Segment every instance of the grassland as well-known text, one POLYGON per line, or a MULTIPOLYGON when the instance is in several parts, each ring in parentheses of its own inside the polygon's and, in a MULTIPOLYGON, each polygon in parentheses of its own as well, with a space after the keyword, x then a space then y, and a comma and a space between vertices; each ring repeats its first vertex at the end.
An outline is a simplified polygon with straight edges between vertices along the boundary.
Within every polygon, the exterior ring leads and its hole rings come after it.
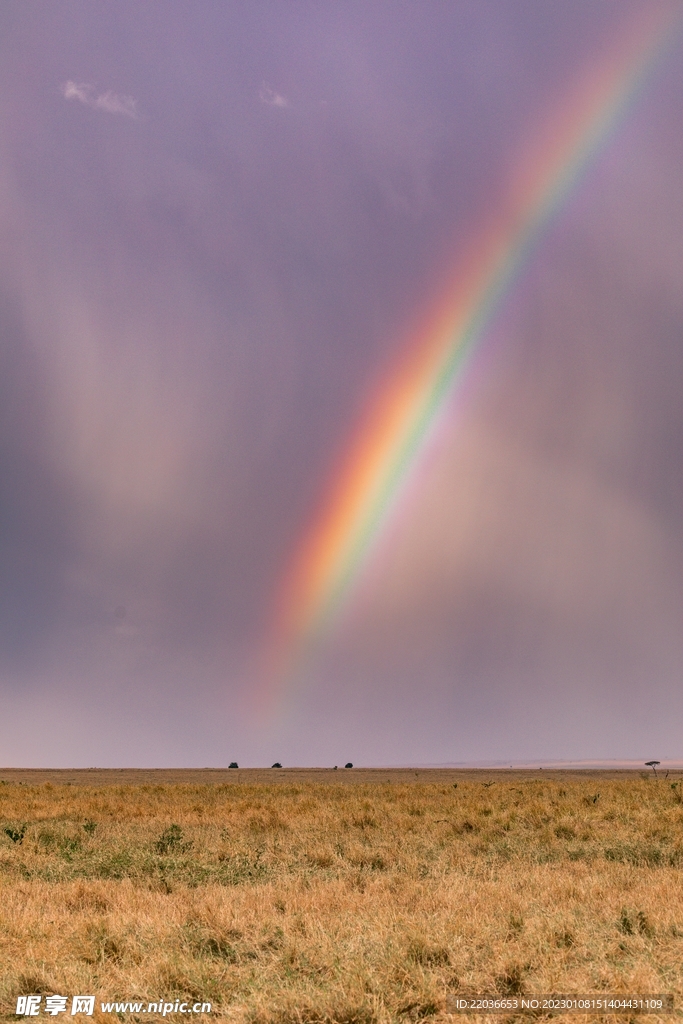
POLYGON ((683 1002, 683 787, 679 781, 637 774, 540 776, 536 773, 354 773, 251 775, 242 772, 211 782, 131 782, 129 777, 78 775, 79 784, 39 780, 47 775, 0 773, 0 917, 0 1014, 11 1020, 19 993, 92 993, 105 1000, 189 999, 212 1002, 216 1019, 257 1024, 408 1022, 444 1018, 450 993, 673 992, 683 1002))

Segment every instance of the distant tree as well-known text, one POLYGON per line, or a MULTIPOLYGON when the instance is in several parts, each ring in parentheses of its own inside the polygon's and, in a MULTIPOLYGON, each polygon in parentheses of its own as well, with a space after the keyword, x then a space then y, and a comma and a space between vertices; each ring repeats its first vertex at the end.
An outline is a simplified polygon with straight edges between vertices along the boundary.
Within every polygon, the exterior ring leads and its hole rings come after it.
POLYGON ((272 768, 282 768, 282 767, 281 763, 277 762, 275 762, 272 766, 272 768))
POLYGON ((345 768, 353 768, 353 763, 349 762, 348 761, 345 765, 345 768))
POLYGON ((239 767, 237 762, 234 762, 234 761, 229 764, 229 768, 232 769, 236 769, 239 767))
POLYGON ((645 765, 652 768, 656 778, 657 775, 656 768, 660 763, 660 761, 656 760, 652 760, 644 763, 645 765))

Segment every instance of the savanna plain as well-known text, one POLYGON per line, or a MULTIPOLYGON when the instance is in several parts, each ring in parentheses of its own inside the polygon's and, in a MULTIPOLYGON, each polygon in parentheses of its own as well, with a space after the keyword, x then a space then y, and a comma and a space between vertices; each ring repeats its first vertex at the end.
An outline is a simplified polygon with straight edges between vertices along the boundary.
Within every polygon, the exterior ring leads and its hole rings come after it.
MULTIPOLYGON (((113 1020, 98 1007, 102 1000, 211 1002, 211 1018, 248 1024, 375 1024, 447 1019, 450 1000, 457 994, 673 993, 677 1007, 683 1003, 683 784, 677 777, 634 772, 591 773, 340 770, 334 771, 58 772, 0 771, 0 1015, 13 1020, 19 994, 95 994, 94 1020, 113 1020)), ((564 1015, 562 1021, 615 1019, 564 1015)), ((119 1013, 121 1020, 156 1018, 119 1013)))

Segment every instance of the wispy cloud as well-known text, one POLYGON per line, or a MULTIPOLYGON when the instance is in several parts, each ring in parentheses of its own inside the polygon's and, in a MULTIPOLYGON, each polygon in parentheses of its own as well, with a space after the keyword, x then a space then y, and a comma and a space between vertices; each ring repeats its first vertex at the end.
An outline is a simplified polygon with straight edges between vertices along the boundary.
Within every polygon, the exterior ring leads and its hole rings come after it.
POLYGON ((123 114, 136 120, 139 116, 137 109, 137 101, 131 96, 118 94, 110 90, 98 95, 93 86, 87 83, 79 83, 69 80, 62 87, 62 93, 67 100, 75 99, 86 105, 95 109, 99 109, 114 114, 123 114))
POLYGON ((107 92, 98 96, 94 104, 98 108, 114 114, 124 114, 134 118, 138 117, 136 106, 137 102, 132 96, 122 95, 118 95, 109 89, 107 92))
POLYGON ((274 91, 267 83, 263 82, 259 94, 260 101, 268 105, 283 108, 289 107, 289 100, 284 96, 274 91))
POLYGON ((90 103, 90 96, 92 92, 92 86, 85 84, 78 84, 70 80, 62 86, 63 95, 67 99, 77 99, 86 104, 90 103))

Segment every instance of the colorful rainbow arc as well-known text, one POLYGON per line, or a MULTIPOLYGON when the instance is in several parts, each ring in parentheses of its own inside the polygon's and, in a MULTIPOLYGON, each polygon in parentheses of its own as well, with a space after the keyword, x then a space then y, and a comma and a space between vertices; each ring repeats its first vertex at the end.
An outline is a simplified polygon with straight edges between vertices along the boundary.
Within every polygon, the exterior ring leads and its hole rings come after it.
POLYGON ((680 8, 654 3, 628 22, 612 50, 581 80, 560 111, 555 111, 551 129, 541 134, 541 144, 530 150, 525 167, 514 180, 504 212, 483 227, 468 247, 462 264, 451 277, 453 285, 405 350, 369 404, 310 527, 296 551, 279 590, 274 626, 269 639, 267 661, 258 701, 267 708, 327 632, 349 596, 384 522, 411 474, 443 407, 459 382, 468 359, 535 250, 542 235, 627 110, 680 22, 680 8))

